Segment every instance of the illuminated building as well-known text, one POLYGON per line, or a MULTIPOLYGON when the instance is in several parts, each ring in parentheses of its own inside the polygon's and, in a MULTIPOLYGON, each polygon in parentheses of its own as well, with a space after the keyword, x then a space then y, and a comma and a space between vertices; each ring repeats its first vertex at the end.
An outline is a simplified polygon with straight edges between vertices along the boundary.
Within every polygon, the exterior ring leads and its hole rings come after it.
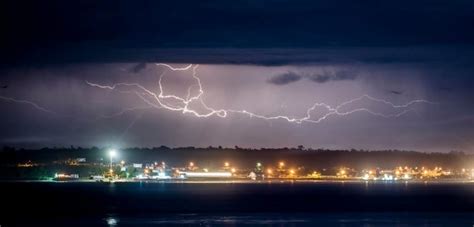
POLYGON ((55 174, 53 179, 57 181, 64 181, 73 180, 77 180, 79 179, 79 175, 77 174, 69 174, 57 173, 55 174))
POLYGON ((228 178, 232 177, 232 173, 230 172, 179 172, 179 174, 180 178, 184 179, 195 178, 228 178))

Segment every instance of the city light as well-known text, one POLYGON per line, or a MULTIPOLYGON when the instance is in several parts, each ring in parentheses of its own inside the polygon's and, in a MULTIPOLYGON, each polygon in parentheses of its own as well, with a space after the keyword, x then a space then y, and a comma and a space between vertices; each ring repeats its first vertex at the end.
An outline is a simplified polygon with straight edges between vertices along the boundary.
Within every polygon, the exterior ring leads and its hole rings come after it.
MULTIPOLYGON (((169 166, 167 170, 165 161, 156 162, 140 163, 127 162, 126 160, 116 161, 117 165, 115 167, 113 157, 117 156, 116 150, 109 150, 108 154, 111 158, 110 163, 110 167, 100 175, 104 178, 110 178, 110 181, 115 180, 123 180, 131 178, 136 179, 158 180, 173 179, 186 179, 190 177, 225 177, 229 174, 236 179, 242 179, 246 178, 255 179, 264 179, 267 177, 272 180, 279 179, 333 179, 336 177, 342 180, 357 180, 369 181, 373 180, 394 181, 400 180, 407 181, 416 181, 422 179, 424 181, 433 179, 434 180, 460 178, 474 179, 474 169, 468 168, 462 168, 454 169, 450 167, 432 166, 434 167, 398 166, 391 168, 384 169, 380 168, 374 169, 360 169, 343 166, 337 168, 335 172, 324 169, 320 172, 313 169, 307 169, 303 166, 299 166, 290 168, 281 168, 287 164, 282 161, 276 163, 276 166, 265 166, 260 162, 256 162, 256 168, 244 167, 240 169, 232 165, 232 160, 221 161, 223 168, 214 168, 216 163, 209 163, 210 167, 198 168, 193 161, 189 162, 183 166, 169 166), (129 170, 134 170, 139 169, 139 174, 132 174, 129 170), (186 170, 190 172, 186 176, 184 174, 186 170), (197 173, 195 176, 191 173, 197 173)), ((93 179, 97 180, 99 175, 90 175, 88 179, 93 179)), ((76 159, 67 159, 68 163, 76 159)), ((61 174, 56 174, 55 177, 60 178, 61 174)), ((376 165, 374 162, 369 165, 376 165)), ((67 178, 62 177, 61 181, 67 178)), ((103 165, 107 166, 108 162, 103 165)))
POLYGON ((382 180, 390 180, 388 181, 393 180, 394 180, 394 179, 393 175, 388 174, 384 174, 382 180))
POLYGON ((217 178, 221 177, 225 178, 230 177, 232 177, 232 173, 228 172, 181 172, 179 173, 187 177, 197 177, 195 178, 204 177, 211 177, 209 178, 217 177, 217 178))
POLYGON ((349 172, 347 172, 345 167, 342 168, 341 167, 337 173, 337 177, 343 178, 347 178, 348 177, 347 173, 349 172))
POLYGON ((318 171, 313 171, 310 175, 309 173, 309 177, 314 178, 321 178, 321 173, 317 172, 318 171))
POLYGON ((363 177, 364 180, 369 180, 370 176, 369 174, 365 174, 363 177))
POLYGON ((272 169, 267 169, 267 173, 270 174, 274 173, 273 172, 272 169))

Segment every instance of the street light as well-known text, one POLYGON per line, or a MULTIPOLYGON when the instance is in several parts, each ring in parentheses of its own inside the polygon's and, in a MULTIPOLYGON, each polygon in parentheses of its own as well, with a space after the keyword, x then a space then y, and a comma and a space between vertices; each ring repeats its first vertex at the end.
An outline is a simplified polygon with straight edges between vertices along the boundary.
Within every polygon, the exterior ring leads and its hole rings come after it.
POLYGON ((117 151, 115 149, 111 149, 110 151, 109 149, 109 156, 111 157, 115 157, 117 155, 117 151))
POLYGON ((273 172, 272 169, 268 168, 270 169, 267 169, 267 172, 270 176, 273 172))
POLYGON ((280 163, 279 161, 279 167, 282 168, 285 166, 285 163, 281 161, 280 163))
POLYGON ((110 168, 112 171, 113 158, 117 155, 117 151, 115 149, 111 149, 109 150, 110 162, 110 168))
POLYGON ((346 170, 345 169, 341 169, 340 172, 339 172, 342 177, 345 177, 346 173, 346 170))

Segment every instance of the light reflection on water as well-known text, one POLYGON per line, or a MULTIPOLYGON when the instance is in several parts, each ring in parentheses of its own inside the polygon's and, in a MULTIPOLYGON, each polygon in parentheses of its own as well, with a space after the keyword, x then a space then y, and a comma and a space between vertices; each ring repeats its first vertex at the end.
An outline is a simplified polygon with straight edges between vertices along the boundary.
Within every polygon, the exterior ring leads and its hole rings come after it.
POLYGON ((116 226, 118 222, 119 221, 115 218, 111 217, 107 218, 105 220, 108 226, 116 226))
POLYGON ((167 226, 409 226, 472 226, 474 220, 473 214, 467 213, 446 214, 436 213, 369 213, 313 214, 309 213, 299 214, 272 213, 268 214, 259 214, 217 215, 183 214, 173 215, 167 215, 155 217, 125 217, 120 219, 120 224, 116 216, 109 216, 106 220, 108 226, 134 226, 138 225, 167 226))
POLYGON ((474 183, 409 182, 390 183, 360 182, 299 182, 217 183, 212 182, 188 183, 162 183, 132 182, 96 183, 71 182, 67 183, 0 183, 5 196, 16 192, 24 196, 7 201, 8 213, 0 216, 0 225, 4 217, 10 217, 10 223, 26 226, 129 226, 145 225, 160 226, 433 226, 473 226, 474 222, 473 203, 474 183), (53 215, 35 216, 38 210, 53 215), (29 204, 17 210, 15 204, 29 204), (74 204, 67 198, 71 195, 75 195, 74 204))

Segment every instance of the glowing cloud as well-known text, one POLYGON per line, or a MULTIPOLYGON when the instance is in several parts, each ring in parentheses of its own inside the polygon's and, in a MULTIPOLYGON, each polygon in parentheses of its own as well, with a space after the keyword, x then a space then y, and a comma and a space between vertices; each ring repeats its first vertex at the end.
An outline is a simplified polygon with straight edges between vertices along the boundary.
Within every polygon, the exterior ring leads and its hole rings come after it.
MULTIPOLYGON (((121 92, 132 93, 136 95, 152 108, 162 108, 171 111, 180 112, 184 114, 190 114, 199 118, 206 118, 214 116, 225 118, 231 113, 236 114, 246 115, 250 117, 266 120, 285 120, 292 123, 300 124, 304 122, 313 123, 318 123, 333 115, 338 116, 344 116, 360 112, 364 112, 378 117, 391 118, 399 117, 411 111, 411 107, 417 104, 436 104, 422 99, 413 100, 402 105, 398 105, 383 99, 375 98, 366 94, 342 103, 334 107, 324 103, 314 103, 304 112, 306 113, 303 117, 297 118, 284 115, 280 115, 268 116, 244 110, 222 109, 218 109, 210 107, 206 104, 202 97, 205 92, 203 89, 201 81, 197 74, 198 65, 191 64, 184 67, 174 67, 168 64, 161 63, 157 63, 156 66, 166 68, 172 71, 185 71, 192 70, 192 76, 196 82, 188 88, 186 97, 181 97, 171 94, 165 94, 162 80, 166 71, 160 74, 158 82, 158 92, 154 92, 137 83, 118 83, 111 85, 103 85, 86 81, 88 85, 102 89, 115 90, 121 92), (372 110, 368 108, 354 108, 344 111, 341 109, 350 105, 364 100, 387 106, 392 109, 393 113, 383 113, 372 110), (310 114, 318 108, 326 109, 326 113, 321 116, 316 118, 310 114), (204 111, 199 111, 189 106, 193 103, 199 103, 204 111), (191 91, 193 87, 197 87, 199 92, 195 95, 191 95, 191 91), (131 87, 135 89, 131 90, 121 90, 122 87, 131 87), (169 104, 171 101, 173 105, 169 104)), ((132 111, 136 109, 132 108, 126 111, 132 111)), ((120 115, 123 111, 112 116, 120 115)))

